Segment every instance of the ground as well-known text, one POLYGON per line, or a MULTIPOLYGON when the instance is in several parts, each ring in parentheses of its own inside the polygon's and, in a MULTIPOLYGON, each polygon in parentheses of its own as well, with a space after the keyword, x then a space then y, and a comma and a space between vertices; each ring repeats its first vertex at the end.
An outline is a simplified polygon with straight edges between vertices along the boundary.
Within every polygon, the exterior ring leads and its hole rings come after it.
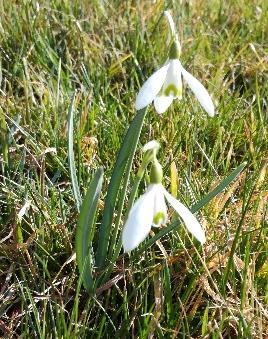
MULTIPOLYGON (((267 176, 267 121, 268 1, 205 1, 94 1, 24 0, 20 1, 0 1, 0 211, 0 335, 4 338, 119 338, 266 338, 268 325, 267 204, 268 193, 267 176), (183 99, 176 102, 160 117, 151 105, 147 112, 125 190, 126 198, 116 203, 110 230, 110 255, 114 250, 122 230, 131 189, 142 160, 142 145, 155 138, 161 145, 158 158, 164 167, 164 185, 175 196, 194 210, 206 231, 207 243, 202 247, 188 234, 182 224, 168 233, 155 228, 148 239, 163 233, 155 243, 146 241, 140 250, 129 255, 119 255, 105 279, 98 279, 102 271, 93 267, 94 291, 88 292, 80 280, 75 253, 75 237, 79 214, 79 204, 74 193, 72 167, 77 175, 78 191, 83 200, 95 172, 101 165, 104 170, 104 180, 98 203, 92 238, 92 254, 97 252, 107 190, 118 152, 128 128, 136 115, 134 103, 141 84, 166 61, 168 27, 162 13, 167 9, 171 10, 182 45, 181 61, 185 68, 198 78, 209 91, 216 106, 217 115, 211 118, 206 115, 187 86, 183 86, 183 99), (68 145, 68 116, 73 113, 73 161, 67 162, 70 155, 70 137, 68 145), (222 191, 214 197, 206 195, 219 185, 222 191), (240 169, 231 181, 232 172, 240 169)), ((178 217, 170 210, 168 225, 178 217)), ((145 180, 141 181, 137 194, 144 192, 145 180)), ((106 258, 107 265, 111 257, 106 258)))

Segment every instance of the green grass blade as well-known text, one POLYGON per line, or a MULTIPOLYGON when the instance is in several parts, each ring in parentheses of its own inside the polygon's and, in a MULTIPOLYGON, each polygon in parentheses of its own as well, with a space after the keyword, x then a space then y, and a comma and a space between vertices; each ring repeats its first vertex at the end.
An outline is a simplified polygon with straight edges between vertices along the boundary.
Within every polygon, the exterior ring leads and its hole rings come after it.
POLYGON ((72 186, 75 199, 78 211, 80 210, 80 207, 82 202, 80 193, 79 188, 78 181, 76 173, 74 156, 73 145, 73 117, 75 97, 75 93, 74 93, 71 104, 69 109, 68 118, 68 159, 70 171, 72 186))
MULTIPOLYGON (((241 237, 241 233, 243 225, 243 222, 246 215, 246 211, 248 211, 248 207, 250 203, 251 199, 249 198, 241 213, 241 219, 236 229, 235 235, 233 240, 230 252, 228 256, 228 259, 226 267, 225 266, 222 282, 222 291, 225 296, 226 292, 226 288, 230 272, 231 272, 231 268, 234 263, 234 259, 233 259, 237 245, 238 245, 239 239, 241 237)), ((243 302, 243 297, 241 297, 241 306, 243 302)), ((252 188, 250 196, 252 196, 253 192, 252 188)), ((247 258, 247 254, 245 254, 245 259, 247 258)), ((243 283, 244 285, 244 280, 243 283)))
POLYGON ((75 245, 76 249, 76 257, 79 271, 82 276, 82 280, 85 287, 88 291, 91 291, 93 286, 92 275, 92 268, 93 260, 91 250, 92 233, 97 206, 98 201, 102 186, 103 178, 103 168, 99 168, 94 175, 82 204, 78 220, 78 223, 76 231, 76 241, 75 245))
POLYGON ((211 201, 214 197, 225 189, 231 182, 237 178, 237 177, 243 170, 247 164, 247 162, 243 162, 243 163, 239 165, 236 169, 232 171, 230 175, 221 181, 219 185, 213 190, 210 192, 203 198, 191 208, 191 211, 194 213, 201 209, 204 206, 211 201))
POLYGON ((209 320, 209 306, 207 305, 204 312, 202 319, 202 337, 205 337, 205 335, 207 332, 209 320))
POLYGON ((1 107, 0 108, 0 153, 2 153, 4 162, 7 166, 9 165, 8 146, 8 130, 6 121, 1 107))
MULTIPOLYGON (((111 232, 111 226, 117 199, 122 180, 125 173, 125 177, 130 175, 124 171, 129 160, 132 164, 133 159, 146 113, 146 107, 145 109, 138 111, 136 115, 131 123, 127 132, 124 138, 121 148, 120 148, 109 185, 107 195, 105 201, 105 205, 103 214, 103 218, 100 229, 98 248, 97 254, 96 258, 97 266, 103 267, 106 257, 108 249, 111 232)), ((125 190, 123 187, 123 191, 125 195, 125 190)), ((121 199, 123 204, 124 199, 121 199)), ((121 210, 119 205, 119 210, 121 210)), ((131 169, 131 165, 129 168, 131 169)))
MULTIPOLYGON (((215 196, 221 192, 234 180, 235 180, 245 167, 247 163, 245 162, 244 162, 231 172, 231 174, 220 182, 220 183, 215 189, 210 192, 203 198, 197 203, 193 205, 191 209, 192 213, 196 213, 198 211, 204 206, 210 202, 215 196)), ((165 235, 176 228, 180 223, 179 219, 168 226, 159 231, 156 235, 149 239, 134 255, 136 257, 138 256, 147 249, 153 245, 156 241, 160 239, 165 235)))

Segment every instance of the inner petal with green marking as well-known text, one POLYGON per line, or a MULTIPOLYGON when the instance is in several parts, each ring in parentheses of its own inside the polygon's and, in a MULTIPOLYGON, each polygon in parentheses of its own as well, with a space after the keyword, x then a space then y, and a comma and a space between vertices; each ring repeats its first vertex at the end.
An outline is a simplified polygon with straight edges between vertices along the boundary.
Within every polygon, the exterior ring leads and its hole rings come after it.
POLYGON ((154 224, 159 225, 165 223, 165 213, 161 211, 157 212, 154 216, 153 221, 154 224))
POLYGON ((172 83, 168 85, 164 90, 164 95, 167 96, 171 96, 169 95, 176 97, 181 97, 182 93, 182 88, 180 87, 176 87, 175 84, 172 83))

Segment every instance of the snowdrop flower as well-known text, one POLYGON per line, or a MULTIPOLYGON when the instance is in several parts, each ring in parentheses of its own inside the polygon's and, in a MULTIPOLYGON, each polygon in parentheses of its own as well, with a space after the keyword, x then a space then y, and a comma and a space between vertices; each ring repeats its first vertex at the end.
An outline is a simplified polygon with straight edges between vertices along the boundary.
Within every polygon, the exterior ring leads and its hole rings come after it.
POLYGON ((128 252, 134 249, 148 236, 152 226, 159 227, 166 224, 167 220, 167 209, 166 200, 180 216, 184 222, 188 231, 194 235, 202 244, 205 242, 205 234, 200 224, 197 220, 195 216, 191 213, 189 209, 176 199, 165 189, 161 183, 162 181, 162 168, 158 161, 155 159, 151 169, 150 180, 150 184, 144 194, 140 196, 131 209, 125 225, 123 229, 122 240, 124 251, 128 252))
POLYGON ((160 147, 160 145, 156 140, 152 140, 150 141, 143 146, 142 151, 144 152, 151 151, 155 154, 156 154, 160 147))
POLYGON ((137 96, 135 106, 137 111, 144 108, 152 102, 153 102, 157 113, 161 114, 166 111, 174 99, 182 99, 182 77, 193 92, 201 105, 208 114, 209 116, 213 117, 215 113, 214 106, 209 94, 203 85, 181 65, 179 58, 180 56, 181 47, 175 29, 174 22, 169 12, 166 11, 165 14, 168 20, 172 37, 172 41, 169 53, 169 58, 165 64, 158 70, 150 76, 142 86, 137 96))

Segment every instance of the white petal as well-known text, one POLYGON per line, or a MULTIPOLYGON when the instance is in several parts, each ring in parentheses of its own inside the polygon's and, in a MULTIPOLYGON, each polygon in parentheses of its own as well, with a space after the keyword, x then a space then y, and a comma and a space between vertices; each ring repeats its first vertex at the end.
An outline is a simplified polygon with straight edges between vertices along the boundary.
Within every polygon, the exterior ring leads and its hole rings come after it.
POLYGON ((146 193, 140 196, 140 197, 135 203, 130 211, 129 215, 123 230, 122 239, 123 246, 126 253, 136 248, 148 235, 151 229, 152 224, 153 220, 154 204, 154 192, 149 188, 146 193))
POLYGON ((177 97, 181 98, 182 90, 181 69, 181 64, 179 60, 177 59, 173 59, 169 61, 169 66, 166 77, 163 87, 162 93, 166 95, 166 96, 173 95, 173 97, 177 98, 177 97), (178 93, 174 93, 170 87, 174 87, 174 91, 178 93), (167 91, 171 93, 166 93, 167 91))
POLYGON ((137 96, 135 106, 136 110, 141 110, 152 102, 160 91, 162 87, 166 77, 167 71, 169 66, 169 62, 167 64, 163 66, 157 71, 150 76, 142 86, 137 96))
POLYGON ((209 116, 213 117, 215 114, 215 110, 214 105, 209 94, 203 85, 193 76, 188 72, 181 66, 181 70, 183 77, 191 89, 194 93, 196 97, 209 116))
POLYGON ((152 140, 148 142, 143 146, 142 151, 145 152, 149 150, 156 150, 156 151, 160 148, 160 144, 155 140, 152 140))
POLYGON ((154 184, 154 193, 155 191, 154 198, 154 215, 153 226, 158 227, 162 226, 160 225, 165 225, 167 221, 167 208, 164 196, 163 188, 162 184, 154 184))
POLYGON ((156 110, 158 114, 161 114, 165 112, 171 104, 174 98, 173 96, 168 96, 160 95, 162 96, 157 96, 154 101, 154 105, 156 110))
POLYGON ((170 194, 164 189, 164 193, 166 198, 171 205, 180 216, 183 220, 189 232, 193 234, 201 243, 201 244, 205 243, 205 234, 200 224, 196 218, 190 211, 190 210, 177 200, 170 194))

